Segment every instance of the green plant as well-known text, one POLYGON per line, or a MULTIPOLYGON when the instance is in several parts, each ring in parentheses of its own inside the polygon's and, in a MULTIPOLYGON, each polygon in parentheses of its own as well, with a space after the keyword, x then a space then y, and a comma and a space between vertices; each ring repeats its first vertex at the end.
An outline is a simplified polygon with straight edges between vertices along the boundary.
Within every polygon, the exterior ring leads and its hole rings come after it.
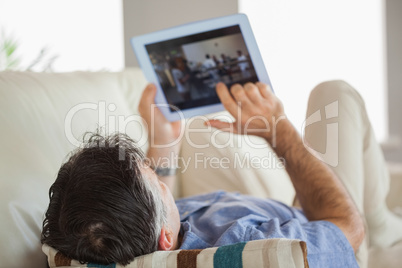
POLYGON ((52 66, 54 62, 58 57, 58 55, 54 55, 49 57, 49 50, 47 47, 43 47, 38 54, 27 67, 21 65, 21 57, 18 53, 19 43, 14 37, 6 35, 6 34, 3 28, 1 35, 0 46, 0 71, 10 70, 29 71, 53 71, 52 66))
POLYGON ((17 50, 19 45, 18 41, 12 37, 6 36, 5 31, 3 30, 1 35, 0 46, 0 71, 7 70, 15 70, 19 67, 21 60, 17 54, 16 53, 17 50))

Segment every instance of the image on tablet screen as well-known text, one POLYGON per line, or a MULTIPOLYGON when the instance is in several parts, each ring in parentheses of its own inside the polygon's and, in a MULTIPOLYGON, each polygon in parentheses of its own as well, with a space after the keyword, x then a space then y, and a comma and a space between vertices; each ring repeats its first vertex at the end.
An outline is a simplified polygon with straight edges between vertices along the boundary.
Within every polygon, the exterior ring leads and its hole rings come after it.
POLYGON ((148 54, 152 64, 168 103, 176 106, 180 109, 185 109, 218 103, 220 102, 215 90, 215 85, 219 82, 223 82, 229 87, 236 83, 257 82, 258 79, 239 25, 232 26, 160 42, 145 45, 148 54))

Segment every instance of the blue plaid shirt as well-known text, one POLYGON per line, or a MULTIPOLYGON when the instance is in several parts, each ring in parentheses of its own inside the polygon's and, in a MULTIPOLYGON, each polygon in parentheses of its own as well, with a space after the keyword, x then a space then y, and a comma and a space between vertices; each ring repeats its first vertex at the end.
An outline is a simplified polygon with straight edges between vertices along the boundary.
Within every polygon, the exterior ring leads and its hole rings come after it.
POLYGON ((340 229, 335 225, 327 221, 308 221, 302 211, 288 206, 280 202, 268 199, 262 199, 239 194, 227 193, 223 191, 181 199, 176 202, 181 218, 181 232, 183 239, 180 249, 201 249, 260 239, 277 238, 300 239, 307 243, 309 267, 358 267, 353 249, 340 229))

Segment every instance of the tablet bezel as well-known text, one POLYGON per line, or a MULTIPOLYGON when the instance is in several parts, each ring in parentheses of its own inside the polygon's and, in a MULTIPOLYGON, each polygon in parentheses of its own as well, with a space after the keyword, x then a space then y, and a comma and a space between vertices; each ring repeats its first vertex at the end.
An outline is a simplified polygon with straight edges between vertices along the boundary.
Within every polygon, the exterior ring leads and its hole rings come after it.
POLYGON ((253 33, 246 14, 236 14, 227 16, 190 23, 143 35, 131 38, 131 43, 139 64, 146 78, 150 83, 154 83, 157 88, 157 93, 155 98, 155 102, 166 118, 170 121, 174 121, 195 116, 218 112, 224 110, 222 103, 214 104, 210 104, 203 106, 173 111, 168 107, 172 104, 168 103, 162 88, 160 84, 145 45, 166 41, 172 39, 184 37, 190 35, 201 33, 232 26, 239 25, 242 35, 248 50, 249 55, 259 81, 268 84, 272 87, 269 77, 264 64, 253 33))

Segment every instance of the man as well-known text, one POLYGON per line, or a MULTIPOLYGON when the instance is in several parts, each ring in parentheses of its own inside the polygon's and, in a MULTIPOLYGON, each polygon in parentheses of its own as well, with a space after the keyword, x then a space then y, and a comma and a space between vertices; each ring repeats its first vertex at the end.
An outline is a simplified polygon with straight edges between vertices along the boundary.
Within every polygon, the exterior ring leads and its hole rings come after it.
POLYGON ((243 54, 241 50, 238 50, 237 53, 238 56, 237 61, 239 62, 238 65, 243 77, 244 78, 248 78, 250 76, 249 65, 248 60, 247 62, 247 57, 244 55, 243 54))
POLYGON ((173 77, 177 92, 179 93, 184 101, 187 101, 191 99, 191 95, 189 86, 187 82, 189 78, 189 74, 185 74, 179 69, 177 64, 176 59, 170 59, 169 64, 171 69, 171 73, 173 77))
MULTIPOLYGON (((377 246, 388 246, 401 239, 402 235, 397 227, 402 221, 389 213, 384 204, 386 190, 381 189, 386 181, 381 176, 382 162, 367 163, 380 153, 367 120, 362 102, 357 93, 344 83, 336 88, 331 88, 332 84, 326 85, 329 90, 323 91, 319 87, 312 93, 309 104, 310 112, 318 110, 315 105, 324 99, 332 103, 335 98, 339 103, 339 113, 342 118, 350 117, 350 125, 339 131, 341 141, 350 135, 350 152, 340 145, 340 156, 357 166, 342 170, 332 170, 308 151, 298 133, 285 116, 283 106, 267 85, 261 83, 232 86, 230 92, 224 84, 217 84, 217 94, 225 107, 238 122, 231 123, 212 120, 206 123, 221 130, 263 137, 272 145, 277 155, 283 158, 304 212, 274 201, 221 192, 184 199, 175 202, 169 189, 173 189, 175 181, 174 166, 169 169, 144 165, 143 157, 133 141, 123 136, 102 137, 96 134, 90 138, 84 148, 78 150, 61 168, 57 178, 50 190, 51 197, 42 234, 42 242, 54 247, 66 255, 84 262, 93 262, 103 264, 115 262, 128 264, 134 257, 160 250, 202 248, 258 239, 277 237, 297 238, 307 241, 310 267, 357 267, 354 255, 361 245, 365 235, 364 221, 367 222, 370 242, 377 246), (372 174, 364 174, 368 180, 361 174, 352 174, 369 167, 372 174), (343 184, 339 179, 342 174, 344 178, 343 184), (277 128, 271 130, 275 122, 277 128)), ((154 128, 148 135, 155 145, 173 145, 162 148, 156 146, 149 148, 147 156, 151 163, 157 163, 161 159, 170 159, 180 151, 180 142, 177 142, 182 122, 168 122, 157 108, 154 117, 155 122, 151 121, 151 109, 156 92, 155 86, 149 85, 144 91, 139 108, 141 115, 148 126, 154 128)), ((322 140, 322 131, 307 133, 307 138, 313 147, 322 140)), ((343 169, 343 162, 338 166, 343 169)))
POLYGON ((203 69, 207 70, 211 77, 214 81, 218 81, 219 79, 218 71, 216 68, 216 62, 211 58, 209 54, 207 54, 206 53, 204 62, 202 64, 203 69))

